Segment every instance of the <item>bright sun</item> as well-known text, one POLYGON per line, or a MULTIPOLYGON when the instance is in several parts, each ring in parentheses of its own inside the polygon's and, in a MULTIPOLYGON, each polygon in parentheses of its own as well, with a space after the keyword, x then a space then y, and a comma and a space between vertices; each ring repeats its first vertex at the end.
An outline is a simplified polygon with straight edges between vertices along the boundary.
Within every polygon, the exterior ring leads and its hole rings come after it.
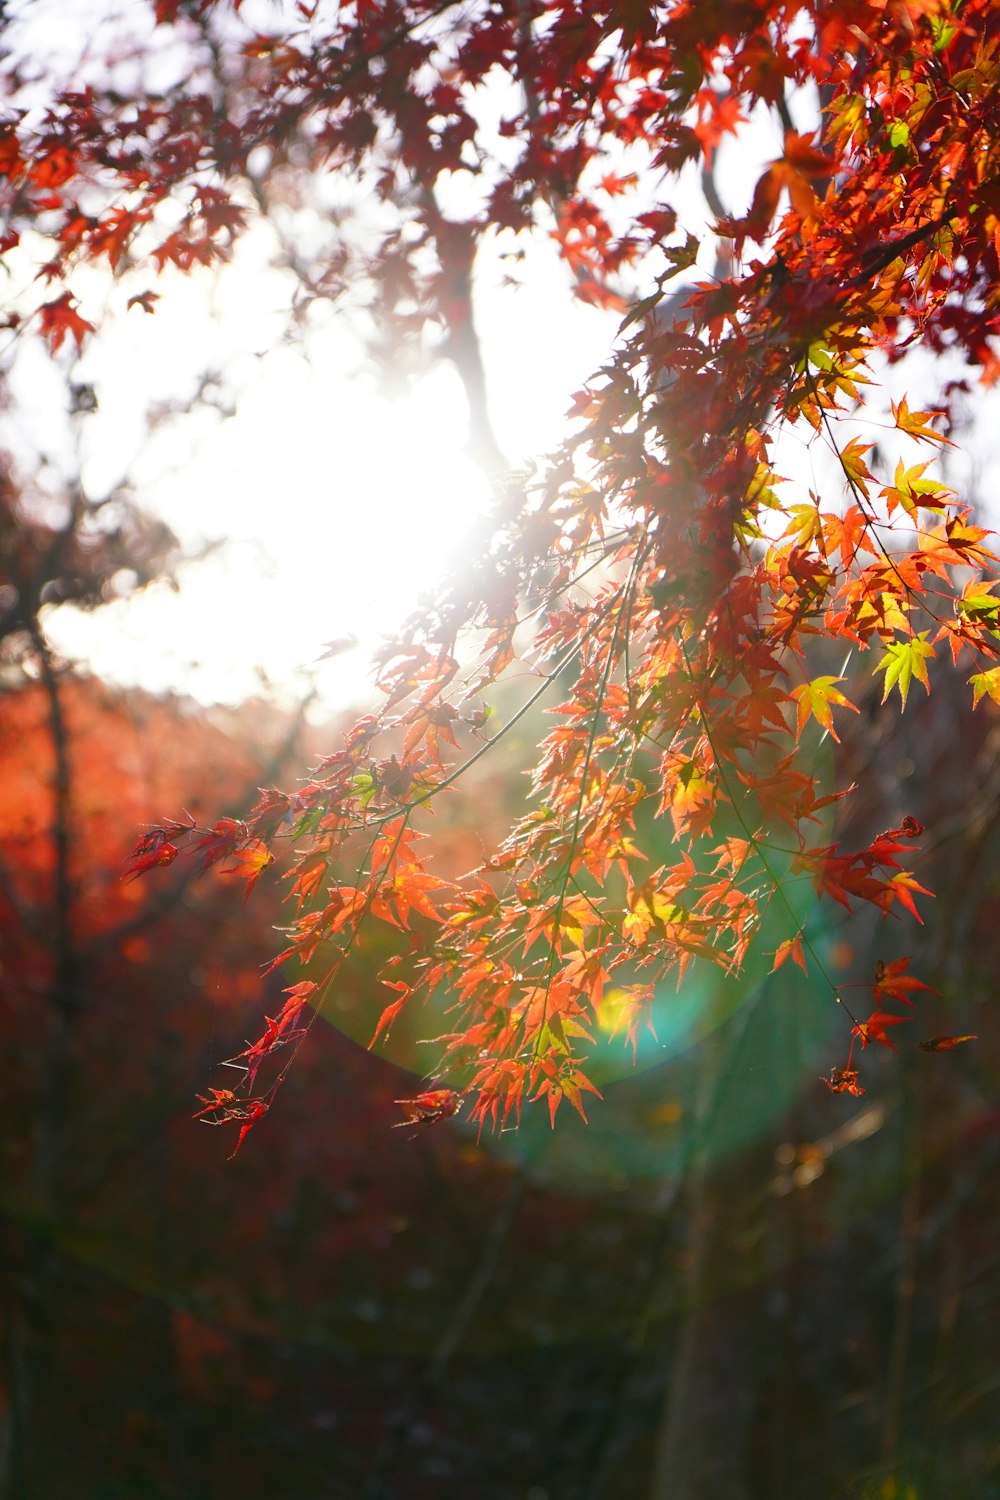
MULTIPOLYGON (((212 286, 166 277, 154 317, 135 309, 117 321, 80 365, 76 378, 93 381, 101 405, 79 434, 85 487, 92 496, 106 493, 128 471, 140 501, 168 522, 186 544, 217 543, 210 556, 182 570, 179 592, 162 585, 86 616, 68 607, 53 611, 47 625, 54 645, 109 679, 158 691, 180 690, 205 701, 235 702, 264 689, 290 700, 315 685, 328 707, 369 695, 371 654, 380 639, 412 611, 421 594, 461 558, 462 546, 490 499, 487 479, 467 451, 465 402, 460 380, 449 366, 436 366, 404 396, 390 402, 363 373, 363 352, 334 314, 306 349, 282 342, 282 311, 289 285, 267 265, 266 246, 251 239, 212 286), (225 368, 238 391, 231 416, 202 412, 144 436, 146 408, 190 387, 206 370, 225 368), (353 637, 354 649, 317 664, 328 641, 353 637)), ((556 445, 571 395, 599 363, 615 319, 575 305, 553 251, 536 250, 521 290, 481 292, 477 309, 498 439, 515 464, 556 445)))

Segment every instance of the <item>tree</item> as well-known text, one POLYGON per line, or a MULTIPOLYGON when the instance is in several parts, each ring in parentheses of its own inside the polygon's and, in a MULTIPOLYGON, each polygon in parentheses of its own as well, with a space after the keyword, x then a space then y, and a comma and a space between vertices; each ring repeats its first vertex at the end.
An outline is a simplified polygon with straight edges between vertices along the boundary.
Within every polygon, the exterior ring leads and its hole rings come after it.
POLYGON ((930 464, 956 437, 968 382, 995 379, 999 229, 998 14, 990 0, 720 6, 368 0, 349 6, 228 7, 157 0, 156 23, 190 42, 192 67, 168 89, 129 94, 99 84, 56 90, 49 106, 12 117, 3 136, 11 248, 30 225, 46 231, 50 294, 35 316, 54 353, 94 334, 72 287, 82 261, 138 279, 134 301, 162 316, 148 281, 167 266, 191 273, 220 263, 257 214, 271 215, 301 282, 300 319, 324 298, 359 302, 385 339, 455 360, 469 391, 470 425, 496 481, 495 533, 465 575, 452 577, 381 655, 381 701, 292 793, 269 789, 243 819, 166 822, 135 846, 135 873, 170 862, 180 849, 253 880, 273 856, 287 872, 291 912, 280 963, 306 966, 247 1055, 244 1087, 207 1097, 244 1132, 268 1107, 285 1071, 263 1071, 277 1042, 325 1002, 371 923, 393 934, 377 1041, 416 997, 443 990, 453 1005, 434 1099, 417 1118, 446 1115, 466 1091, 479 1123, 517 1120, 525 1097, 584 1110, 594 1023, 608 1004, 634 1047, 661 983, 705 962, 737 974, 766 922, 781 929, 772 962, 798 964, 845 1014, 845 1056, 826 1081, 835 1092, 862 1093, 856 1054, 870 1043, 891 1047, 924 988, 895 947, 863 981, 874 991, 872 1013, 848 1000, 811 940, 803 894, 917 920, 921 887, 911 867, 923 829, 905 806, 885 808, 884 828, 845 848, 829 822, 846 790, 821 784, 816 747, 840 732, 866 666, 893 705, 950 661, 966 675, 975 701, 1000 700, 997 582, 988 534, 930 464), (620 331, 604 365, 575 403, 564 446, 530 478, 503 472, 486 416, 470 295, 477 256, 494 238, 553 235, 583 299, 622 309, 620 331), (443 796, 548 694, 559 722, 539 743, 529 806, 466 881, 436 871, 425 852, 443 796), (779 142, 742 203, 716 159, 778 131, 779 142), (922 410, 897 385, 916 350, 940 356, 949 376, 922 410), (298 230, 331 174, 354 209, 327 218, 315 255, 300 246, 298 230), (496 729, 487 699, 515 670, 538 681, 496 729), (815 453, 813 486, 781 478, 800 436, 815 453), (684 209, 699 172, 709 213, 684 209), (670 828, 670 852, 657 853, 656 825, 670 828))

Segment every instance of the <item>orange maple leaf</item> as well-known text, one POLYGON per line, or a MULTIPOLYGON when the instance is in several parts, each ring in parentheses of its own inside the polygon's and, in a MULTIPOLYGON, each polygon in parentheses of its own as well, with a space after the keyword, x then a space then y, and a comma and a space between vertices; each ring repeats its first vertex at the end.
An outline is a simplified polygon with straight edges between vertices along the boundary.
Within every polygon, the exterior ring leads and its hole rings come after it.
POLYGON ((857 1071, 848 1067, 842 1069, 832 1068, 829 1078, 823 1077, 823 1081, 831 1091, 838 1093, 846 1092, 859 1097, 865 1092, 863 1087, 858 1083, 859 1076, 857 1071))
POLYGON ((878 1042, 895 1051, 895 1047, 886 1034, 887 1027, 907 1021, 911 1018, 904 1016, 897 1016, 881 1011, 876 1011, 863 1023, 855 1025, 852 1029, 852 1035, 860 1038, 863 1049, 870 1042, 878 1042))
POLYGON ((220 868, 220 873, 238 875, 246 880, 244 904, 264 869, 274 862, 274 856, 261 840, 253 839, 234 852, 232 862, 220 868))

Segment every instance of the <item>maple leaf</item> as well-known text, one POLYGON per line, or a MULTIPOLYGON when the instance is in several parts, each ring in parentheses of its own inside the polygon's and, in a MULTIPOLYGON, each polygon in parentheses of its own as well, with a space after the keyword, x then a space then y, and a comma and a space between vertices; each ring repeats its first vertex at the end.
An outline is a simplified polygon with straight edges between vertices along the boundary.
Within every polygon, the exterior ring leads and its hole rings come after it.
POLYGON ((286 876, 292 881, 290 894, 298 898, 300 906, 319 891, 329 870, 329 861, 326 854, 318 854, 311 857, 306 857, 286 876))
POLYGON ((698 102, 699 106, 698 120, 691 127, 702 148, 706 164, 711 165, 715 149, 726 133, 735 134, 739 125, 745 119, 738 96, 734 93, 720 95, 709 89, 701 92, 698 102))
POLYGON ((234 1159, 250 1130, 268 1112, 269 1104, 264 1098, 240 1098, 233 1091, 211 1088, 210 1096, 198 1095, 198 1100, 204 1106, 192 1116, 208 1125, 221 1126, 230 1123, 239 1123, 241 1127, 230 1160, 234 1159))
POLYGON ((876 975, 873 989, 876 1001, 879 1005, 886 998, 891 998, 912 1008, 914 1002, 908 997, 913 993, 921 990, 934 993, 930 986, 906 972, 910 959, 908 955, 886 963, 879 959, 876 965, 876 975))
POLYGON ((216 863, 232 854, 240 841, 247 838, 247 826, 240 820, 229 817, 225 817, 220 819, 205 833, 196 846, 197 851, 204 851, 202 855, 202 868, 207 869, 216 863))
POLYGON ((286 1027, 298 1018, 304 1008, 318 994, 320 986, 314 981, 305 979, 287 988, 282 992, 288 997, 284 1002, 277 1018, 279 1026, 286 1027))
POLYGON ((245 879, 246 883, 243 901, 245 905, 251 891, 265 869, 274 862, 274 856, 262 840, 252 839, 233 851, 231 862, 220 867, 220 874, 232 874, 245 879))
POLYGON ((979 1038, 974 1034, 967 1034, 958 1036, 942 1035, 933 1037, 919 1044, 921 1049, 930 1052, 949 1051, 979 1038))
POLYGON ((598 1098, 602 1097, 598 1089, 577 1069, 569 1074, 563 1073, 557 1079, 545 1080, 533 1098, 547 1097, 550 1119, 550 1126, 554 1127, 556 1114, 562 1099, 566 1098, 585 1123, 587 1122, 582 1096, 585 1090, 598 1098))
POLYGON ((253 1099, 246 1102, 240 1114, 233 1114, 229 1117, 240 1122, 240 1128, 235 1147, 229 1158, 233 1159, 240 1149, 248 1133, 260 1119, 267 1113, 269 1106, 267 1102, 262 1099, 253 1099))
POLYGON ((862 495, 866 500, 869 496, 868 481, 874 478, 863 456, 872 450, 874 444, 855 439, 839 451, 839 460, 853 491, 862 495))
POLYGON ((893 417, 898 428, 916 439, 929 442, 939 446, 954 446, 951 440, 939 433, 930 423, 940 413, 922 412, 910 412, 905 395, 899 403, 891 402, 893 417))
POLYGON ((14 126, 10 124, 6 124, 0 128, 0 176, 10 179, 14 178, 23 166, 18 139, 14 126))
MULTIPOLYGON (((966 512, 957 511, 933 529, 919 533, 920 559, 923 566, 946 578, 948 566, 978 567, 997 560, 995 554, 982 543, 994 533, 986 529, 968 524, 966 512)), ((980 579, 977 586, 982 589, 983 585, 980 579)))
POLYGON ((450 1088, 425 1092, 412 1099, 401 1099, 394 1101, 406 1111, 407 1119, 396 1124, 391 1128, 404 1128, 409 1125, 423 1126, 438 1123, 457 1114, 462 1106, 463 1096, 450 1088))
MULTIPOLYGON (((193 1119, 202 1119, 211 1114, 216 1115, 234 1107, 240 1108, 240 1101, 233 1091, 226 1089, 219 1089, 211 1088, 209 1092, 211 1096, 201 1095, 196 1096, 203 1107, 192 1116, 193 1119)), ((222 1120, 206 1120, 206 1123, 217 1124, 222 1120)))
POLYGON ((129 880, 138 877, 155 867, 170 864, 178 856, 179 848, 168 840, 166 830, 162 828, 156 828, 149 831, 139 839, 125 862, 125 872, 123 878, 129 880))
POLYGON ((797 701, 797 737, 801 736, 802 731, 811 715, 839 744, 839 737, 833 725, 831 709, 832 705, 844 706, 857 713, 859 709, 834 686, 844 678, 829 676, 821 676, 792 689, 792 695, 797 701))
POLYGON ((811 178, 822 178, 831 176, 836 170, 836 161, 818 148, 810 143, 808 137, 793 131, 787 131, 785 137, 783 158, 800 173, 811 178))
POLYGON ((973 708, 977 707, 983 697, 988 695, 994 702, 1000 703, 1000 666, 976 673, 969 677, 968 682, 973 688, 973 708))
POLYGON ((823 1076, 822 1080, 830 1090, 836 1093, 849 1093, 855 1096, 863 1095, 865 1091, 859 1083, 859 1073, 850 1067, 842 1068, 832 1068, 829 1078, 823 1076))
POLYGON ((933 894, 915 880, 911 873, 901 869, 897 874, 893 875, 887 883, 887 894, 895 899, 902 905, 922 924, 923 920, 915 904, 912 893, 916 892, 930 896, 933 894))
POLYGON ((919 508, 941 511, 942 503, 950 497, 950 492, 941 484, 923 477, 930 464, 921 464, 905 469, 901 459, 897 464, 892 486, 883 487, 879 496, 886 500, 890 518, 897 507, 903 509, 910 518, 916 520, 919 508))
POLYGON ((918 634, 905 641, 892 641, 886 647, 886 654, 874 671, 885 671, 884 689, 882 702, 886 701, 893 686, 897 687, 904 708, 910 685, 914 676, 921 681, 929 693, 930 687, 925 660, 934 656, 934 648, 927 640, 927 631, 918 634))
POLYGON ((306 1028, 291 1028, 289 1023, 293 1013, 286 1004, 278 1018, 265 1017, 265 1031, 259 1039, 225 1062, 223 1066, 239 1068, 246 1074, 242 1087, 249 1091, 253 1089, 258 1071, 264 1062, 276 1048, 298 1042, 306 1036, 306 1028))
POLYGON ((387 988, 399 990, 400 994, 398 999, 390 1003, 382 1012, 377 1022, 374 1032, 368 1045, 370 1050, 374 1046, 381 1034, 388 1031, 393 1023, 405 1006, 412 993, 412 987, 402 982, 383 980, 387 988))
POLYGON ((865 1022, 852 1026, 852 1035, 860 1039, 863 1049, 870 1042, 878 1042, 892 1050, 896 1050, 893 1044, 886 1035, 887 1027, 909 1021, 910 1017, 893 1015, 882 1011, 875 1011, 865 1022))
POLYGON ((877 863, 898 867, 898 861, 894 856, 900 852, 910 852, 912 845, 900 841, 917 839, 922 833, 923 828, 919 821, 910 815, 905 815, 899 825, 883 831, 872 841, 866 852, 877 863))
POLYGON ((74 338, 79 352, 87 334, 96 332, 94 326, 79 314, 76 299, 67 291, 58 298, 39 307, 41 332, 48 340, 51 351, 57 353, 68 334, 74 338))
POLYGON ((802 934, 798 933, 793 938, 785 940, 780 944, 776 952, 771 972, 777 971, 790 957, 804 972, 808 972, 802 946, 802 934))
POLYGON ((987 583, 980 579, 969 581, 963 589, 961 596, 955 600, 955 608, 958 615, 968 622, 985 627, 995 632, 1000 624, 1000 600, 994 596, 993 590, 997 585, 998 579, 987 583))

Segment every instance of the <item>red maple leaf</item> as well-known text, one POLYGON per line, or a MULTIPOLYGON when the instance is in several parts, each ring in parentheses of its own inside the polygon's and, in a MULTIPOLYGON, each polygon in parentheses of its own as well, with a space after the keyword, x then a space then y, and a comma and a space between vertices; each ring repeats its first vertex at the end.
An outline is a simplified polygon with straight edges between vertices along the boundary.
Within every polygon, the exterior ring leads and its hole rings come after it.
POLYGON ((41 306, 39 312, 42 335, 47 338, 52 352, 58 351, 68 334, 75 339, 79 351, 86 334, 95 332, 95 327, 78 313, 76 300, 68 290, 58 298, 41 306))
POLYGON ((876 1003, 880 1005, 884 999, 891 998, 913 1009, 913 1002, 909 997, 911 992, 922 990, 934 993, 928 985, 905 972, 911 957, 905 956, 887 963, 879 960, 876 965, 876 979, 873 987, 876 1003))
POLYGON ((125 872, 123 878, 127 881, 135 878, 158 866, 170 864, 178 855, 178 848, 168 840, 166 830, 160 827, 150 830, 139 839, 125 862, 125 872))
POLYGON ((907 1021, 911 1018, 904 1016, 897 1016, 881 1011, 875 1011, 866 1022, 855 1025, 852 1029, 852 1035, 860 1039, 863 1049, 870 1042, 878 1042, 896 1051, 894 1044, 888 1039, 886 1032, 888 1027, 907 1021))
POLYGON ((462 1104, 462 1095, 451 1089, 441 1089, 423 1093, 412 1099, 401 1099, 393 1101, 406 1110, 407 1119, 396 1124, 393 1128, 404 1128, 408 1125, 420 1126, 434 1124, 457 1114, 462 1104))

